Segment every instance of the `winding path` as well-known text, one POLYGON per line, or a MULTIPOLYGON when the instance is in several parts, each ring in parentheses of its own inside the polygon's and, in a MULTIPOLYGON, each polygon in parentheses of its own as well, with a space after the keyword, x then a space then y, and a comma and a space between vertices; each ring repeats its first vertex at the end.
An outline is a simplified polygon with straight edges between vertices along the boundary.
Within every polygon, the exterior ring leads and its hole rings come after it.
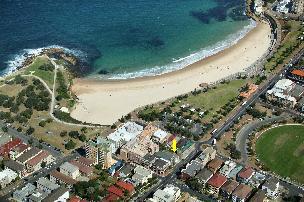
POLYGON ((236 147, 241 153, 241 162, 245 164, 247 163, 248 156, 247 151, 247 140, 249 135, 256 129, 264 125, 266 125, 272 123, 276 121, 280 121, 285 119, 289 117, 287 114, 284 114, 280 116, 275 116, 270 118, 266 118, 263 120, 254 121, 242 127, 240 131, 238 133, 236 137, 236 147))

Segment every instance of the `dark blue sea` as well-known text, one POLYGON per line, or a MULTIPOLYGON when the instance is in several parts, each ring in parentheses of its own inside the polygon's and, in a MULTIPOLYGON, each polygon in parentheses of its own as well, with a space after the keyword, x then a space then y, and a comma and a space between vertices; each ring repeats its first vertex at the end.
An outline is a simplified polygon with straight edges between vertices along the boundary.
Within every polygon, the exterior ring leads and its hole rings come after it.
POLYGON ((15 70, 26 53, 36 53, 39 48, 57 46, 66 48, 86 61, 89 65, 85 76, 108 78, 127 78, 159 74, 181 68, 202 58, 212 54, 229 46, 245 35, 255 24, 245 16, 245 0, 110 0, 92 0, 88 1, 78 0, 61 1, 57 0, 0 0, 0 67, 1 75, 15 70))

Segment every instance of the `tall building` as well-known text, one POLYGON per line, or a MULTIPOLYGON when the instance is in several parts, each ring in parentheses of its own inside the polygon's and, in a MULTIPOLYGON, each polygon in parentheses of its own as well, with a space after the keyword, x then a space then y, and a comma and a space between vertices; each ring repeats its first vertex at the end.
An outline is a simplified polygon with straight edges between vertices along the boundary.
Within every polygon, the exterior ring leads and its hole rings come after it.
POLYGON ((101 164, 103 169, 105 169, 109 168, 112 164, 112 151, 111 142, 102 137, 98 137, 95 142, 91 140, 85 145, 86 157, 87 158, 91 159, 94 161, 94 165, 101 164))

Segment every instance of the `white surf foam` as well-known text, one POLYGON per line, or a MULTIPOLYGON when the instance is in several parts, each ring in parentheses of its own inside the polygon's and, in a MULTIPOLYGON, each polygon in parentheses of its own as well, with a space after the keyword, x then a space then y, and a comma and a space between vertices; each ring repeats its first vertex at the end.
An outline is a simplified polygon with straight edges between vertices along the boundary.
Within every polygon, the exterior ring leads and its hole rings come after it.
POLYGON ((181 58, 177 59, 173 59, 171 64, 166 65, 162 66, 156 66, 152 68, 147 68, 139 71, 133 72, 128 72, 117 74, 102 75, 92 76, 103 79, 129 79, 139 77, 152 76, 159 75, 181 69, 187 66, 219 52, 235 44, 247 34, 256 26, 256 22, 254 20, 250 20, 250 24, 246 26, 241 30, 236 33, 229 35, 226 39, 215 44, 213 46, 207 47, 195 53, 193 53, 188 56, 181 58))
POLYGON ((23 64, 27 58, 32 56, 36 56, 40 55, 43 51, 47 49, 51 49, 56 48, 61 49, 65 52, 76 56, 77 57, 81 58, 85 58, 86 56, 82 51, 74 49, 70 49, 57 45, 50 45, 52 46, 41 47, 43 48, 29 49, 25 49, 21 51, 17 54, 12 57, 12 59, 6 62, 7 66, 7 68, 1 72, 2 76, 6 76, 15 72, 22 67, 23 64))

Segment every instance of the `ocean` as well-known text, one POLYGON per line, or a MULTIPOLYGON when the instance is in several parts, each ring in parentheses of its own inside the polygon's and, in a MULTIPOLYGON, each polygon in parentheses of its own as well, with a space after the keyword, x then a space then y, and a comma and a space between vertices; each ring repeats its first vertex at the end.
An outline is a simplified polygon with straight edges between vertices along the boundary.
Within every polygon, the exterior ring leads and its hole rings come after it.
POLYGON ((254 22, 245 16, 245 0, 113 0, 109 1, 93 0, 88 1, 76 0, 65 1, 53 0, 1 0, 0 5, 0 75, 7 74, 15 70, 27 54, 36 53, 44 47, 62 47, 78 56, 89 64, 87 70, 83 76, 113 79, 121 79, 160 74, 182 68, 205 57, 213 54, 233 44, 255 26, 254 22))

